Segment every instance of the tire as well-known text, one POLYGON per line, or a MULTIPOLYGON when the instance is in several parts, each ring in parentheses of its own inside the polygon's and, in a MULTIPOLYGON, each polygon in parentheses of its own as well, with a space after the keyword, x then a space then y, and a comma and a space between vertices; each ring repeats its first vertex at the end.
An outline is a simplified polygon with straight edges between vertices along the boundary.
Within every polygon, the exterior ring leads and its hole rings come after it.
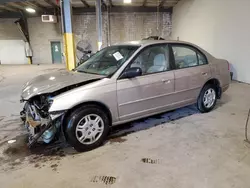
POLYGON ((68 117, 66 121, 66 127, 64 128, 65 132, 65 136, 67 141, 75 150, 79 152, 88 151, 96 148, 103 144, 104 140, 105 141, 109 131, 110 123, 109 119, 106 113, 100 108, 96 105, 86 105, 77 109, 71 113, 68 117), (97 122, 99 123, 94 123, 97 122))
POLYGON ((217 97, 216 90, 215 86, 211 84, 206 84, 202 89, 199 96, 197 103, 197 107, 200 112, 202 113, 206 113, 211 111, 215 106, 217 101, 217 97), (205 97, 209 92, 214 93, 210 95, 211 103, 210 102, 208 106, 208 102, 204 102, 207 100, 204 99, 205 97))

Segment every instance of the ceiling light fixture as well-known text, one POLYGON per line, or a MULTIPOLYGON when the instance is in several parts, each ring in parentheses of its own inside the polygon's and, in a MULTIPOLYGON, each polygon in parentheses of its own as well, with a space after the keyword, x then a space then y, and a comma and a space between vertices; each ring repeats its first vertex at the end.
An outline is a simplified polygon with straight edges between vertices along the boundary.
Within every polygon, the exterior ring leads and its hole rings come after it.
POLYGON ((133 1, 131 0, 124 0, 124 2, 123 0, 124 4, 129 4, 133 1))
POLYGON ((35 13, 37 11, 35 9, 31 8, 26 8, 26 11, 30 13, 35 13))

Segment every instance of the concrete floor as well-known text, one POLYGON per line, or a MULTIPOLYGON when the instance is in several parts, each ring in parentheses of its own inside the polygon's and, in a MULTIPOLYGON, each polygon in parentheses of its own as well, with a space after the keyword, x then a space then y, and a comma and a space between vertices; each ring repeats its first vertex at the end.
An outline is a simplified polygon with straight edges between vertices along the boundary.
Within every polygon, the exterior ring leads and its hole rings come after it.
POLYGON ((218 103, 215 110, 207 114, 201 114, 192 106, 145 119, 122 126, 116 129, 112 137, 104 146, 89 152, 77 154, 70 148, 58 149, 54 146, 47 146, 32 154, 27 149, 23 141, 23 137, 19 135, 24 133, 18 114, 20 110, 19 97, 23 83, 36 75, 57 70, 60 66, 49 66, 0 66, 0 166, 0 187, 7 188, 11 187, 36 188, 52 188, 109 187, 139 187, 150 188, 154 187, 183 188, 229 188, 233 187, 248 188, 250 184, 250 144, 244 141, 244 129, 250 103, 250 85, 234 82, 218 103), (14 145, 4 142, 16 136, 17 141, 14 145), (50 152, 53 147, 57 150, 50 152), (126 136, 118 137, 125 134, 126 136))

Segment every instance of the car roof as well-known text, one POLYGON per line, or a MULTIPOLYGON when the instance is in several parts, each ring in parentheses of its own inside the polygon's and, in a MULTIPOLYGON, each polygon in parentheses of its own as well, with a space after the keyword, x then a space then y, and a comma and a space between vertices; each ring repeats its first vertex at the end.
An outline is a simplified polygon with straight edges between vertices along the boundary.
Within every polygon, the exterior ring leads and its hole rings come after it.
POLYGON ((138 41, 133 41, 118 43, 114 45, 128 45, 128 46, 130 45, 144 47, 155 44, 165 44, 174 43, 190 45, 190 46, 194 47, 202 52, 206 55, 208 59, 215 58, 212 55, 205 50, 200 47, 199 46, 189 42, 176 40, 142 40, 138 41))
POLYGON ((171 40, 142 40, 138 41, 133 41, 118 43, 114 45, 133 45, 138 46, 138 45, 142 46, 146 46, 154 44, 169 43, 174 43, 187 44, 195 46, 195 45, 188 42, 183 41, 171 40))

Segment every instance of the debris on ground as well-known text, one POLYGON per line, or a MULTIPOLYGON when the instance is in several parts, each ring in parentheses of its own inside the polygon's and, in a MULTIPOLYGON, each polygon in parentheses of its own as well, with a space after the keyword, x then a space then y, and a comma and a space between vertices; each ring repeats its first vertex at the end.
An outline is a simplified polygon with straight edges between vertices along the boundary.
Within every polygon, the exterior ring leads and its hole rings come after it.
POLYGON ((15 140, 9 140, 8 143, 9 144, 15 143, 17 141, 15 140))

